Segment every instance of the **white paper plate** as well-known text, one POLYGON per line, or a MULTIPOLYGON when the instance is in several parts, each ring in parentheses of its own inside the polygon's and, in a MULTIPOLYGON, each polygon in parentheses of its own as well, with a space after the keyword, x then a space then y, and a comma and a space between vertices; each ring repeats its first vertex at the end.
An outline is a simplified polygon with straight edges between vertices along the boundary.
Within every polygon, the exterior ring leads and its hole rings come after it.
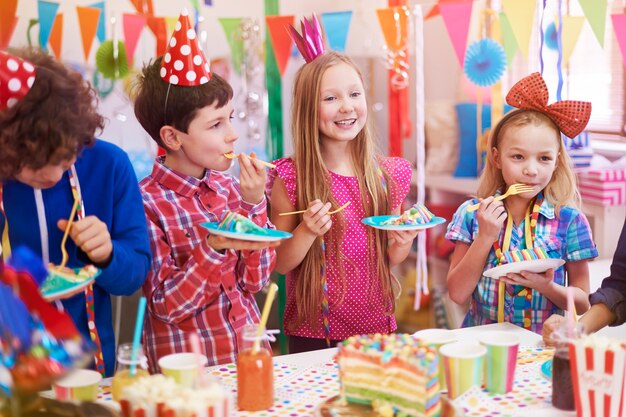
POLYGON ((484 272, 482 275, 493 278, 498 278, 509 273, 518 273, 522 271, 526 271, 538 273, 542 273, 549 269, 556 268, 564 264, 566 262, 562 259, 556 258, 551 258, 549 259, 541 259, 520 261, 502 265, 492 268, 484 272))
POLYGON ((218 226, 219 222, 207 222, 200 225, 209 230, 211 234, 234 239, 259 242, 272 242, 290 238, 294 235, 290 233, 278 230, 266 229, 267 234, 245 233, 221 230, 218 226))
POLYGON ((431 228, 440 224, 445 223, 446 219, 439 217, 433 217, 430 222, 424 224, 406 225, 391 225, 383 224, 385 221, 399 217, 399 215, 387 215, 383 216, 375 216, 369 217, 362 219, 362 223, 375 228, 385 230, 419 230, 431 228))

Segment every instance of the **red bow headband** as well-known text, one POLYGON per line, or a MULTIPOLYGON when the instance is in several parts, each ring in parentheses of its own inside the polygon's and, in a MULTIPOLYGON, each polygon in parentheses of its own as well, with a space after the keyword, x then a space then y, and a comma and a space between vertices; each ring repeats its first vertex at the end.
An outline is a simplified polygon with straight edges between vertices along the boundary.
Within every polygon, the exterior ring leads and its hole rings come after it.
POLYGON ((314 13, 309 21, 306 17, 301 20, 301 34, 291 25, 288 26, 289 32, 292 39, 306 62, 307 63, 311 62, 318 56, 324 53, 325 49, 323 40, 322 29, 320 24, 315 14, 314 13))
POLYGON ((590 102, 567 100, 560 101, 547 105, 549 96, 548 89, 543 79, 540 74, 536 72, 518 81, 511 89, 506 97, 506 102, 510 105, 525 110, 533 110, 544 114, 548 117, 555 123, 562 133, 570 138, 574 138, 584 130, 590 118, 592 106, 590 102))

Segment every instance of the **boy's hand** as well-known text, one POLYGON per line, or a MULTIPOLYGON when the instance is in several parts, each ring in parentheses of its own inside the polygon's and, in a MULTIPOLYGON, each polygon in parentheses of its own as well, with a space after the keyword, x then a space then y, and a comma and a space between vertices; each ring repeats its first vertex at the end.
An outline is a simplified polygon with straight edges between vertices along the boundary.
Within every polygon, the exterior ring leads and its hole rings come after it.
POLYGON ((253 151, 249 156, 242 152, 239 158, 240 172, 240 186, 242 198, 245 201, 252 204, 257 204, 261 202, 264 196, 267 177, 266 168, 255 158, 256 156, 253 151))
POLYGON ((215 235, 209 235, 207 238, 207 242, 209 246, 218 251, 226 249, 241 250, 259 250, 278 246, 282 242, 278 241, 271 242, 263 241, 261 242, 236 239, 215 235))
POLYGON ((396 245, 403 247, 411 244, 421 230, 391 230, 387 232, 389 238, 395 241, 396 245))
MULTIPOLYGON (((74 221, 70 229, 69 235, 75 243, 89 258, 96 265, 108 263, 112 255, 112 241, 106 224, 93 215, 74 221)), ((59 220, 56 225, 60 230, 64 231, 67 225, 67 220, 59 220)))
POLYGON ((547 319, 544 323, 542 329, 542 335, 544 343, 548 346, 555 346, 555 341, 553 338, 553 334, 555 330, 559 327, 564 320, 564 317, 560 315, 554 314, 547 319))
POLYGON ((332 225, 332 221, 330 215, 327 214, 331 206, 330 201, 323 205, 319 198, 309 203, 307 210, 303 215, 303 221, 305 225, 311 232, 317 236, 322 236, 329 231, 332 225))
POLYGON ((519 273, 510 273, 500 278, 507 284, 521 285, 535 290, 541 293, 545 293, 553 283, 554 275, 554 269, 549 269, 543 273, 535 273, 527 271, 522 271, 519 273))
POLYGON ((494 201, 494 197, 492 196, 480 201, 480 205, 477 211, 477 216, 479 227, 479 235, 493 241, 497 240, 503 224, 507 217, 507 213, 502 201, 494 201))

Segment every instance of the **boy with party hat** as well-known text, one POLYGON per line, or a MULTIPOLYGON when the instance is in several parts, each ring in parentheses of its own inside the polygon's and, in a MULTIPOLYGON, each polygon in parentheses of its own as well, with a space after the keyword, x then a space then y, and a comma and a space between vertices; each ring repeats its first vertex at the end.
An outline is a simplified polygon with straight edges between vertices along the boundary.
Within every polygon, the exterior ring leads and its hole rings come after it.
POLYGON ((145 324, 144 341, 151 371, 156 371, 158 358, 171 353, 190 351, 188 333, 198 332, 202 353, 207 355, 209 366, 235 361, 244 326, 259 322, 259 312, 253 294, 261 290, 268 282, 275 260, 274 244, 232 239, 211 234, 199 225, 204 222, 217 222, 227 210, 246 216, 260 227, 273 227, 268 220, 264 187, 267 172, 260 162, 242 153, 239 159, 240 169, 239 180, 223 172, 230 167, 232 161, 224 155, 231 153, 238 136, 231 123, 233 90, 225 80, 211 72, 187 13, 183 10, 176 25, 165 54, 146 66, 140 78, 135 103, 135 113, 139 122, 166 154, 156 159, 151 174, 140 183, 151 241, 153 260, 151 269, 143 289, 148 301, 148 314, 145 324))

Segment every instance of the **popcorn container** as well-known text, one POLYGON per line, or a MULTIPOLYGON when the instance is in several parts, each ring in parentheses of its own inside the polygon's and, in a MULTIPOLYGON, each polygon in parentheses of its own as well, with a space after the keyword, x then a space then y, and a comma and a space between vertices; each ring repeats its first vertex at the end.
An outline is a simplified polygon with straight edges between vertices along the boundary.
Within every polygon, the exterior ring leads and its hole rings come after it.
POLYGON ((620 417, 626 415, 626 391, 625 387, 626 367, 626 344, 621 342, 592 335, 569 343, 569 349, 571 361, 571 368, 577 417, 620 417))

